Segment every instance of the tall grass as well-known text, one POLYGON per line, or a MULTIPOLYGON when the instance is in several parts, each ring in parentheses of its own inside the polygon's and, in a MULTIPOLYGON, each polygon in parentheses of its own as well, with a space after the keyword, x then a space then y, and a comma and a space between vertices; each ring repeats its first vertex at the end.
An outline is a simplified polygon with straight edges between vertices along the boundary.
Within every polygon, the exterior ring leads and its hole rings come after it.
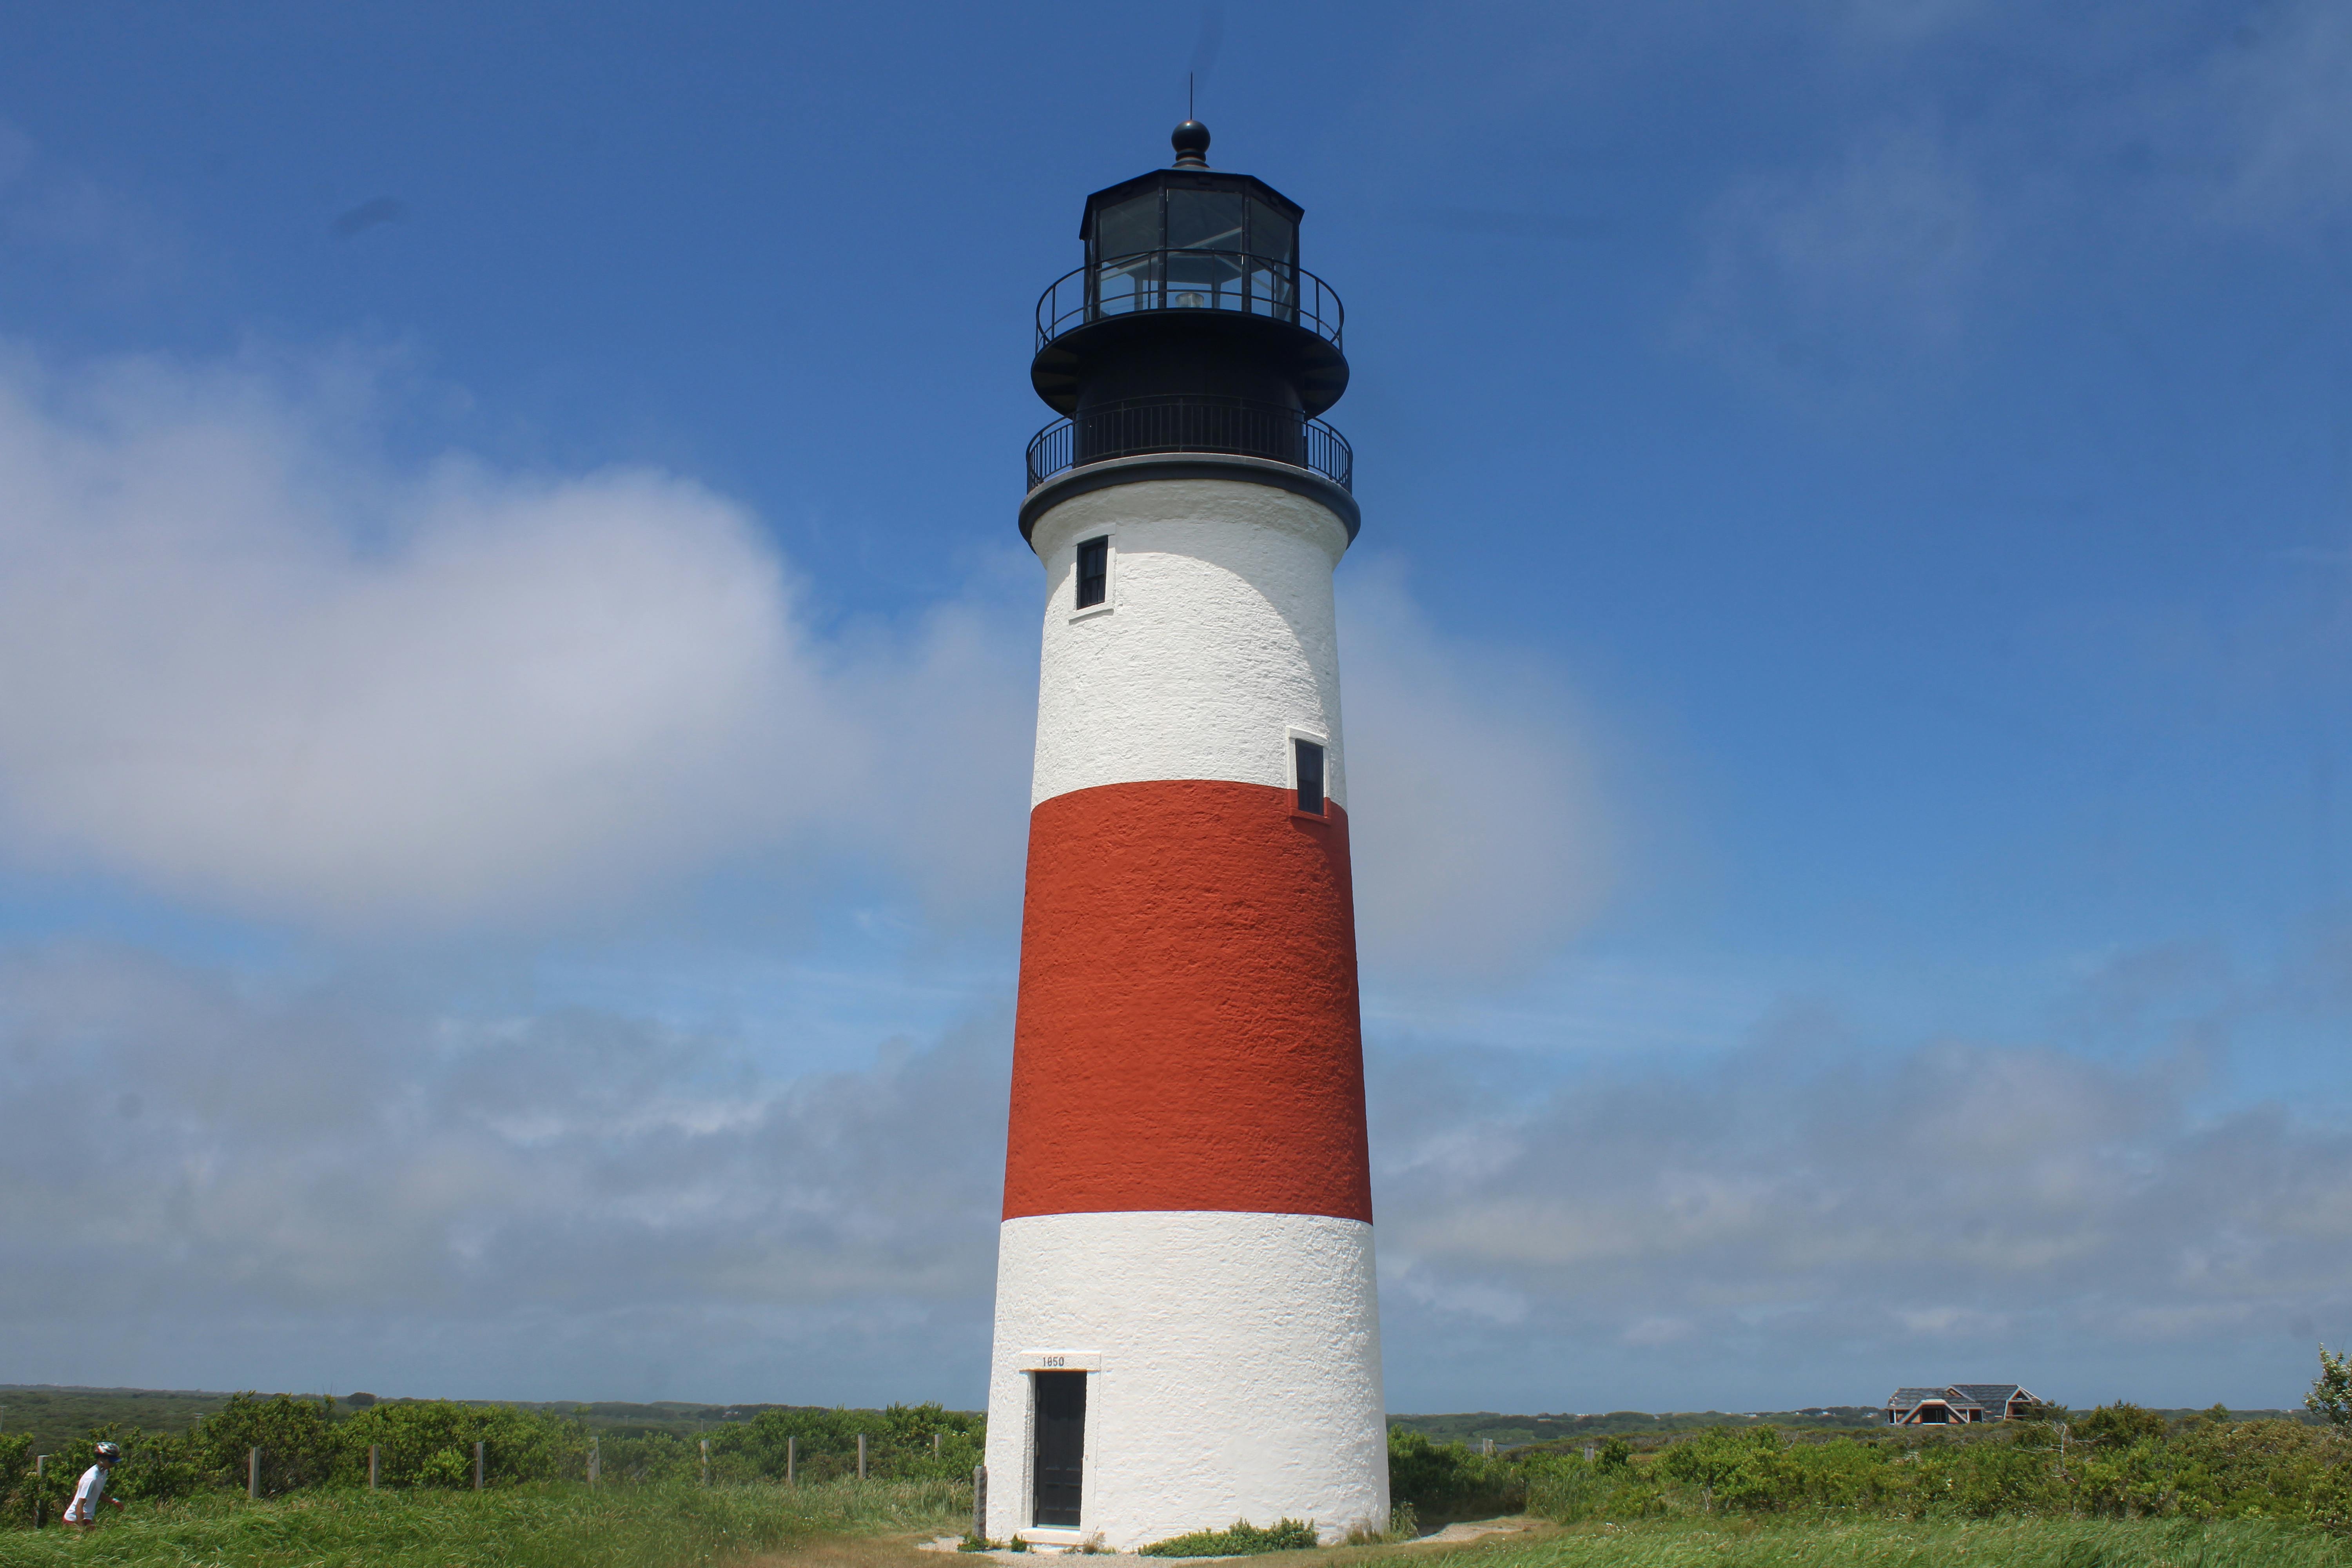
POLYGON ((85 1539, 64 1528, 0 1532, 0 1568, 44 1568, 67 1563, 139 1568, 681 1568, 715 1563, 819 1535, 952 1528, 970 1516, 970 1489, 942 1480, 802 1485, 606 1488, 554 1482, 483 1491, 358 1491, 320 1489, 256 1504, 213 1494, 113 1510, 85 1539))
POLYGON ((1773 1521, 1675 1521, 1575 1527, 1531 1540, 1439 1553, 1418 1548, 1414 1568, 1434 1568, 1441 1554, 1449 1568, 2352 1568, 2352 1546, 2306 1527, 2255 1521, 2006 1520, 1913 1522, 1773 1521))

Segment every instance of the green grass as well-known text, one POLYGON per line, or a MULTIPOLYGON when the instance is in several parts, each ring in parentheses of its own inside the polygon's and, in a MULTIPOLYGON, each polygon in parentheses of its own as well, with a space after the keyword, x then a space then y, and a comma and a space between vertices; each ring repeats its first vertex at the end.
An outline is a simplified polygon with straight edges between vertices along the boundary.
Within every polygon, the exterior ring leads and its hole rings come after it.
POLYGON ((1689 1521, 1583 1526, 1449 1551, 1418 1547, 1406 1553, 1418 1568, 1435 1568, 1440 1558, 1451 1568, 2352 1568, 2352 1547, 2307 1527, 2241 1521, 2201 1524, 2181 1521, 1812 1521, 1790 1520, 1756 1523, 1689 1521))
MULTIPOLYGON (((877 1537, 955 1531, 968 1520, 969 1491, 946 1482, 845 1482, 803 1487, 604 1488, 561 1484, 476 1492, 318 1491, 260 1503, 212 1496, 172 1505, 133 1506, 84 1538, 62 1530, 0 1531, 0 1568, 45 1568, 69 1563, 142 1568, 704 1568, 782 1550, 837 1568, 885 1568, 911 1555, 877 1537), (876 1544, 846 1554, 828 1545, 863 1538, 876 1544)), ((1679 1521, 1571 1527, 1458 1547, 1360 1548, 1295 1554, 1301 1568, 1320 1561, 1339 1568, 2352 1568, 2352 1546, 2307 1528, 2235 1521, 2201 1525, 2183 1521, 1826 1521, 1786 1519, 1764 1521, 1679 1521)))
POLYGON ((819 1537, 952 1528, 970 1515, 970 1491, 951 1482, 849 1482, 799 1487, 602 1488, 563 1483, 475 1492, 320 1490, 257 1503, 212 1495, 173 1504, 131 1504, 82 1539, 65 1529, 0 1531, 0 1568, 42 1568, 64 1563, 120 1565, 123 1568, 677 1568, 715 1563, 819 1537))

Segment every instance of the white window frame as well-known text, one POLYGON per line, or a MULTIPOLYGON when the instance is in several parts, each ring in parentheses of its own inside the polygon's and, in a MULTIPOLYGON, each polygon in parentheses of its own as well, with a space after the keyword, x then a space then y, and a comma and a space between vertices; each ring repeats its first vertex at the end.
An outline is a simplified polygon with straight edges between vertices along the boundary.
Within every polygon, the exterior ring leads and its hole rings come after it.
POLYGON ((1072 540, 1070 547, 1070 561, 1068 602, 1072 606, 1068 618, 1073 622, 1108 614, 1118 607, 1118 529, 1114 526, 1083 531, 1082 536, 1072 540), (1076 606, 1077 571, 1076 553, 1079 546, 1098 540, 1105 541, 1105 598, 1100 604, 1081 608, 1076 606))

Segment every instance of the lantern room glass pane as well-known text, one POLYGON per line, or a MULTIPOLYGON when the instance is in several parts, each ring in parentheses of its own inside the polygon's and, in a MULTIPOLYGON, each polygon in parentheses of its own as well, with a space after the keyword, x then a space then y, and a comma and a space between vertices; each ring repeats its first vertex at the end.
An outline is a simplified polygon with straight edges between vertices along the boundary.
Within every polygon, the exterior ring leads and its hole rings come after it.
POLYGON ((1238 251, 1192 250, 1169 252, 1166 271, 1166 308, 1238 310, 1244 308, 1245 258, 1238 251))
POLYGON ((1250 228, 1249 250, 1255 257, 1284 264, 1295 264, 1297 260, 1297 231, 1295 224, 1280 212, 1264 202, 1253 200, 1250 204, 1250 228))
POLYGON ((1100 211, 1097 218, 1097 257, 1107 263, 1122 257, 1160 248, 1160 194, 1156 191, 1100 211))
POLYGON ((1166 283, 1168 308, 1239 309, 1243 307, 1244 197, 1237 193, 1179 189, 1168 192, 1169 257, 1166 283))
POLYGON ((1168 245, 1173 249, 1243 250, 1245 198, 1238 193, 1179 189, 1168 192, 1168 245))
POLYGON ((1159 285, 1160 238, 1160 195, 1155 191, 1100 211, 1097 217, 1093 314, 1111 315, 1160 308, 1159 285))

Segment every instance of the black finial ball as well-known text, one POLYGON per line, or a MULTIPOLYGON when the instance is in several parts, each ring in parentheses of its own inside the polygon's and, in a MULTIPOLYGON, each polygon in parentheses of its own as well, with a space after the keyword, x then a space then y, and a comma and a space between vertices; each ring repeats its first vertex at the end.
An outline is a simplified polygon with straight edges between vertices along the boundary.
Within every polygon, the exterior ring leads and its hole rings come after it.
POLYGON ((1179 164, 1205 165, 1204 154, 1210 144, 1211 137, 1207 127, 1197 121, 1188 120, 1175 129, 1171 139, 1179 164))

